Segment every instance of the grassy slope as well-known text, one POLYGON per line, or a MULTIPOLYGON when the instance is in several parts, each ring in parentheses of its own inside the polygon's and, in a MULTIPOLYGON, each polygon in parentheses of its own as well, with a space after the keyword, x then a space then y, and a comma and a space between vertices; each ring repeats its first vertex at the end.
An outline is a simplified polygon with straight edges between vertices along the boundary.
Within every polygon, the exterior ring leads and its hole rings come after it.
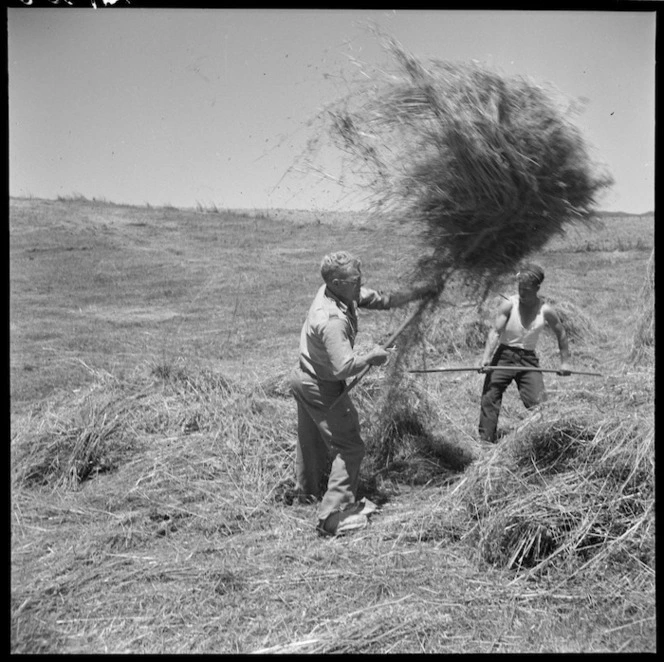
POLYGON ((12 396, 15 408, 58 389, 77 387, 88 373, 81 362, 108 369, 129 368, 144 361, 171 362, 180 359, 244 375, 282 367, 294 360, 301 320, 319 280, 318 269, 321 255, 340 246, 352 246, 365 256, 366 269, 373 275, 385 277, 398 249, 393 243, 385 253, 386 241, 375 234, 348 226, 276 222, 272 219, 110 206, 106 204, 14 201, 11 216, 11 320, 12 396))
MULTIPOLYGON (((280 220, 73 202, 14 200, 11 205, 11 387, 15 469, 24 467, 15 449, 33 439, 50 445, 58 429, 91 431, 100 410, 117 422, 125 444, 105 466, 108 471, 74 489, 70 483, 29 488, 15 483, 12 508, 12 648, 14 652, 249 652, 263 649, 310 652, 477 652, 654 651, 653 587, 639 575, 601 574, 565 580, 555 576, 524 582, 512 571, 494 569, 478 560, 450 524, 436 526, 448 488, 395 485, 392 495, 367 531, 346 540, 319 540, 313 533, 314 508, 281 505, 277 485, 291 477, 295 408, 284 390, 284 375, 295 360, 300 324, 319 281, 317 267, 323 252, 349 246, 363 257, 367 282, 396 284, 405 237, 379 234, 368 225, 280 220), (219 372, 229 377, 229 388, 219 388, 219 372)), ((595 319, 599 332, 574 351, 582 365, 623 375, 603 383, 601 393, 623 389, 625 411, 634 415, 634 394, 653 399, 642 384, 652 374, 625 367, 624 357, 630 341, 653 234, 651 219, 608 220, 605 230, 570 238, 539 258, 547 271, 546 294, 580 307, 595 319)), ((450 426, 468 438, 474 434, 480 377, 425 378, 432 396, 445 403, 450 426)), ((363 314, 360 344, 385 337, 402 312, 363 314)), ((565 382, 552 375, 549 391, 597 392, 598 382, 580 378, 565 382)), ((527 418, 513 393, 507 393, 502 421, 509 431, 527 418)), ((375 371, 356 395, 364 404, 367 390, 381 388, 381 373, 375 371)), ((555 361, 555 347, 549 339, 543 347, 544 361, 555 361)), ((478 352, 461 352, 454 361, 472 365, 478 352)), ((370 410, 362 409, 365 426, 370 426, 370 410)))

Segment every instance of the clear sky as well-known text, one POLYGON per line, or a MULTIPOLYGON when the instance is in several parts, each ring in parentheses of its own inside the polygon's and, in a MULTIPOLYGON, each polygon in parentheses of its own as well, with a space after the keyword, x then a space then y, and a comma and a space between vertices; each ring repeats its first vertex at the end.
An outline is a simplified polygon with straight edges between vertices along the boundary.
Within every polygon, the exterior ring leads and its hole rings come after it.
POLYGON ((570 97, 587 99, 585 109, 577 121, 596 161, 606 164, 616 183, 600 202, 600 209, 638 213, 654 210, 655 12, 626 11, 388 10, 260 9, 172 9, 27 7, 8 8, 9 195, 50 198, 78 193, 115 202, 192 207, 329 209, 358 206, 354 193, 296 165, 310 135, 308 122, 326 105, 348 92, 347 82, 359 74, 361 63, 372 65, 389 59, 367 26, 374 23, 419 58, 461 61, 477 60, 507 75, 517 74, 552 85, 570 97))

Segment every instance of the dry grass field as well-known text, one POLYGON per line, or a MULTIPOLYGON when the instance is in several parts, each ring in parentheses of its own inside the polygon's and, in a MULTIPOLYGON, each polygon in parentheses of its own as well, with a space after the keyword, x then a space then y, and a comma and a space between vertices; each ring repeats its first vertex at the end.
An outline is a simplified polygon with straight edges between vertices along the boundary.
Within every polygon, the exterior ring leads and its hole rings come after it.
MULTIPOLYGON (((59 200, 15 199, 10 200, 11 653, 599 653, 656 652, 655 610, 653 216, 604 217, 598 225, 554 239, 536 257, 547 273, 541 293, 557 304, 569 331, 575 368, 603 373, 601 377, 545 375, 550 400, 535 411, 524 411, 512 386, 503 401, 500 444, 486 449, 475 441, 482 376, 473 372, 408 376, 398 410, 386 408, 389 370, 374 368, 354 391, 369 451, 362 477, 362 492, 381 506, 368 528, 348 538, 320 539, 314 532, 315 506, 290 505, 297 413, 288 389, 287 374, 296 363, 300 327, 320 279, 318 268, 323 253, 347 247, 362 256, 366 284, 388 289, 400 283, 412 239, 351 214, 132 207, 74 197, 59 200), (389 433, 400 452, 386 463, 378 451, 389 433)), ((420 365, 476 366, 494 301, 477 308, 452 288, 413 360, 420 365)), ((362 312, 358 347, 384 340, 409 311, 362 312)), ((557 353, 553 337, 543 338, 542 367, 556 367, 557 353)), ((512 293, 513 282, 497 283, 494 296, 512 293)))

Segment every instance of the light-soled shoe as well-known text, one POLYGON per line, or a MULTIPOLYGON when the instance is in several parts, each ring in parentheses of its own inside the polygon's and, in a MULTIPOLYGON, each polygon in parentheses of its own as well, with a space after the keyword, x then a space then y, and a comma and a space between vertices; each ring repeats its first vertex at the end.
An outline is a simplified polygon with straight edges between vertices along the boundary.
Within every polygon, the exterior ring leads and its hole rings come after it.
POLYGON ((332 513, 324 520, 319 521, 317 529, 321 535, 339 536, 353 531, 365 528, 368 524, 370 515, 379 509, 375 504, 364 497, 362 500, 349 504, 341 511, 336 511, 332 513))
POLYGON ((361 511, 364 514, 368 516, 379 510, 379 507, 374 503, 365 497, 363 497, 359 503, 363 504, 361 511))
POLYGON ((350 513, 345 518, 343 512, 337 526, 335 534, 337 536, 343 535, 350 532, 365 528, 368 524, 369 521, 367 516, 362 513, 350 513))

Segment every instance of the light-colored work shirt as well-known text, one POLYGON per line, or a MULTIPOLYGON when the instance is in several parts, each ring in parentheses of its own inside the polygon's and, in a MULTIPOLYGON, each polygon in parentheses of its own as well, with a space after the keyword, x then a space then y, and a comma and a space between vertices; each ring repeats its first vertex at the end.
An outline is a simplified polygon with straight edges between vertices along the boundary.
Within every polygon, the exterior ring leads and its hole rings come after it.
POLYGON ((354 302, 348 307, 323 284, 316 294, 301 330, 300 347, 300 368, 316 379, 326 381, 344 381, 362 370, 357 364, 357 358, 353 350, 358 327, 357 307, 371 309, 384 310, 390 308, 390 296, 361 286, 359 302, 354 302))
POLYGON ((514 295, 510 298, 512 305, 509 318, 500 336, 500 343, 512 347, 534 351, 541 332, 547 324, 543 312, 544 304, 541 304, 538 312, 535 318, 527 328, 523 326, 519 310, 519 299, 518 295, 514 295))

